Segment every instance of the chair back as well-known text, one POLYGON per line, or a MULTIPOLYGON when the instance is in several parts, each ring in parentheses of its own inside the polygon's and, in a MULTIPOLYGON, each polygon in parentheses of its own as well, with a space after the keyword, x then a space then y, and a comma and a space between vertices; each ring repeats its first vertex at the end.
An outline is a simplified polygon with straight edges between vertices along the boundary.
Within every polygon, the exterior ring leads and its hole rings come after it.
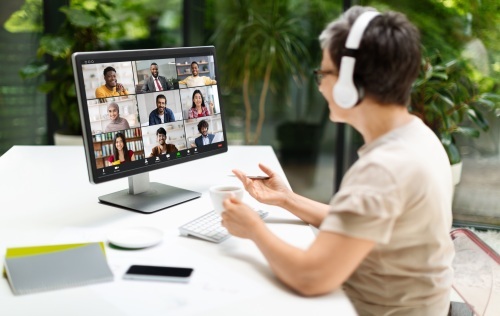
POLYGON ((467 229, 460 228, 450 232, 454 245, 456 254, 453 262, 454 274, 453 288, 471 309, 475 315, 486 316, 500 315, 500 256, 474 233, 467 229))

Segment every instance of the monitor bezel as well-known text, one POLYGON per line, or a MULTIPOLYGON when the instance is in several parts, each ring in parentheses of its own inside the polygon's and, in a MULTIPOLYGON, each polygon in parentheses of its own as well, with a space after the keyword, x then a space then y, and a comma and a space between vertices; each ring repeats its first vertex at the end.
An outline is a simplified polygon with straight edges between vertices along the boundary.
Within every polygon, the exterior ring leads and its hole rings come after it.
POLYGON ((223 137, 223 141, 219 143, 221 146, 210 150, 189 155, 155 164, 150 164, 129 170, 124 170, 117 173, 112 173, 105 176, 98 176, 98 172, 101 168, 97 168, 96 158, 93 154, 93 145, 92 132, 86 95, 83 74, 83 65, 85 61, 93 61, 96 63, 105 63, 107 59, 111 63, 127 61, 150 60, 158 59, 181 58, 213 55, 215 77, 218 81, 217 86, 219 86, 219 69, 216 56, 216 51, 214 46, 198 46, 196 47, 162 48, 154 49, 121 50, 107 51, 77 52, 72 54, 72 62, 75 80, 75 84, 83 133, 83 143, 85 148, 85 152, 89 181, 95 184, 102 183, 156 170, 224 153, 228 151, 228 146, 225 119, 225 112, 223 103, 221 97, 221 92, 219 87, 217 89, 223 137))

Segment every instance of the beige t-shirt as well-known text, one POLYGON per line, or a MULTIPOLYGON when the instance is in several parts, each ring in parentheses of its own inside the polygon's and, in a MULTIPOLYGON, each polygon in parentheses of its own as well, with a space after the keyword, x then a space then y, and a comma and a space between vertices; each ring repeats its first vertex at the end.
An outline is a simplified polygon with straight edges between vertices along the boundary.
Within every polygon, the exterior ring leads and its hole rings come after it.
POLYGON ((374 248, 344 284, 344 289, 360 315, 446 315, 449 307, 449 295, 453 274, 451 266, 454 250, 449 233, 452 221, 451 207, 452 197, 451 171, 448 159, 441 143, 430 129, 425 126, 421 120, 415 117, 411 122, 382 136, 359 150, 359 159, 345 175, 338 193, 332 198, 330 211, 319 229, 377 242, 374 248))

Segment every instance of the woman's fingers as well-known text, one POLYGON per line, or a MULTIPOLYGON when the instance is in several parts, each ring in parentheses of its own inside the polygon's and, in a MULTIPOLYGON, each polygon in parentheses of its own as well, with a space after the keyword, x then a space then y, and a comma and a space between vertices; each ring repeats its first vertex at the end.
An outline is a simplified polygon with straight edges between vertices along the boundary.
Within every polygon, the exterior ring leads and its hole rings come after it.
POLYGON ((265 173, 269 176, 272 177, 274 176, 274 172, 269 168, 268 167, 261 163, 259 163, 259 168, 265 173))
POLYGON ((248 191, 248 187, 252 184, 252 180, 249 179, 246 175, 246 174, 239 170, 235 169, 231 171, 235 174, 235 175, 243 184, 248 191))

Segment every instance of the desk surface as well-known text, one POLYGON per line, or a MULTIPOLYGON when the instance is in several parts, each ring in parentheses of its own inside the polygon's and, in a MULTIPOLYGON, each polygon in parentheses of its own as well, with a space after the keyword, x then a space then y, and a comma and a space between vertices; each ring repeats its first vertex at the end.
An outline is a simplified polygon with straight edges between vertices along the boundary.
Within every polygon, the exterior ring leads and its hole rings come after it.
MULTIPOLYGON (((231 146, 227 153, 150 172, 150 180, 202 192, 201 198, 149 215, 132 212, 98 203, 97 196, 128 188, 127 178, 96 185, 89 184, 83 148, 58 146, 14 146, 0 158, 0 193, 2 204, 0 211, 0 259, 3 264, 6 247, 78 242, 105 241, 107 234, 118 228, 141 226, 156 227, 164 232, 164 239, 159 245, 143 250, 119 250, 106 246, 108 262, 114 274, 114 281, 105 283, 21 296, 14 296, 5 277, 0 280, 0 315, 198 315, 268 315, 277 314, 286 315, 321 314, 355 315, 352 306, 342 290, 316 298, 304 298, 291 291, 276 279, 264 258, 252 242, 232 237, 220 244, 216 244, 179 235, 179 226, 211 210, 208 188, 215 184, 239 183, 237 179, 228 176, 233 168, 239 168, 250 174, 258 171, 257 162, 263 162, 285 177, 271 146, 231 146), (191 267, 195 270, 188 284, 122 280, 123 273, 132 264, 144 264, 191 267), (197 164, 203 172, 193 172, 193 164, 197 164)), ((271 230, 290 243, 305 249, 315 237, 310 228, 291 214, 277 207, 263 206, 246 194, 244 200, 251 205, 267 210, 270 214, 266 221, 271 230)))

